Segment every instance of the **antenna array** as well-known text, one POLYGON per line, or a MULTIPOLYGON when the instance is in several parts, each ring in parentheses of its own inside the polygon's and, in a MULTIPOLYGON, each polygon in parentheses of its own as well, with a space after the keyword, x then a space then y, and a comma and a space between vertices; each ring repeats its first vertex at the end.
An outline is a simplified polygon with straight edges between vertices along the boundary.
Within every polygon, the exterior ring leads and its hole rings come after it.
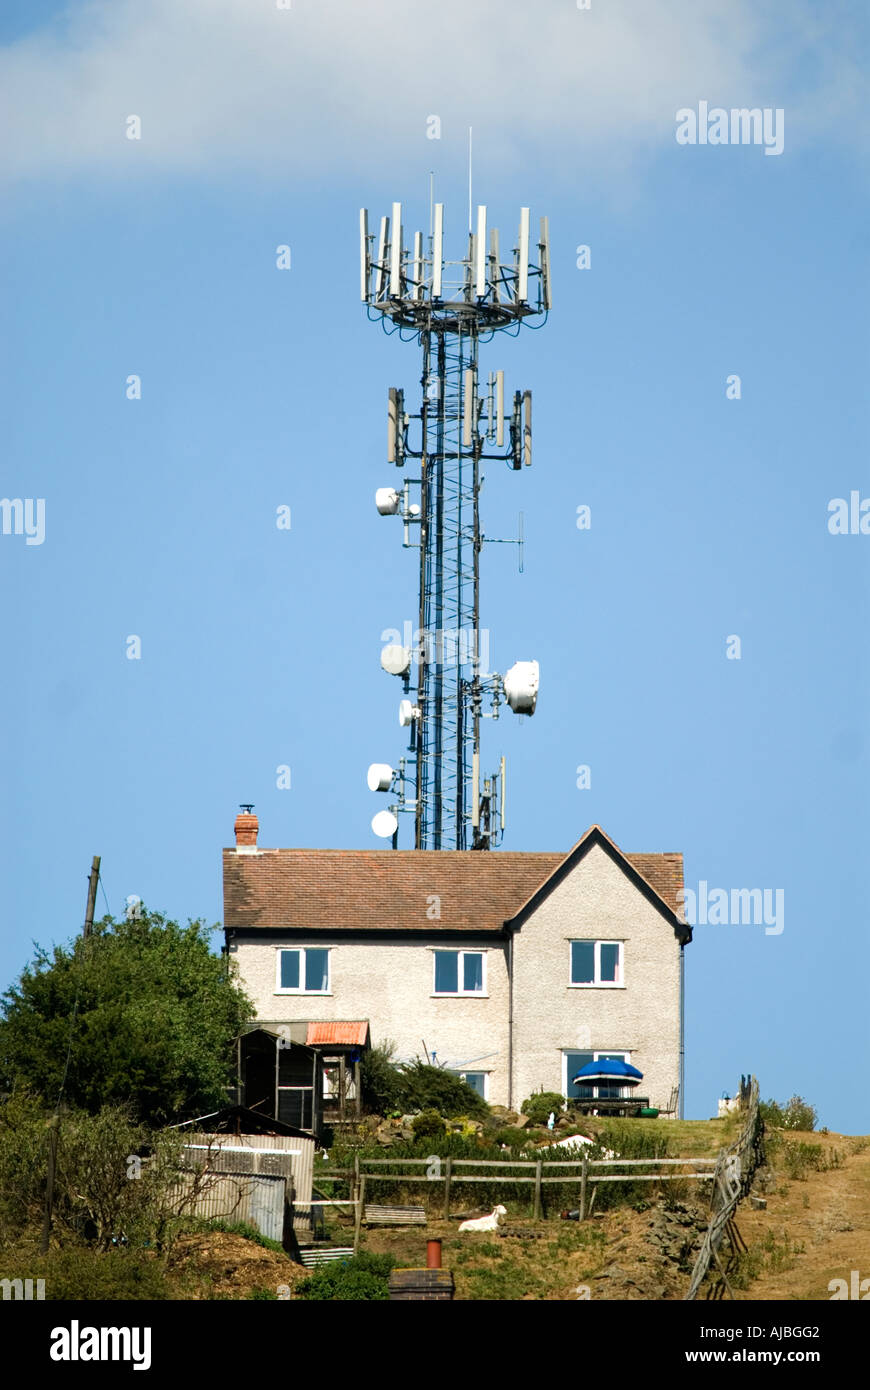
POLYGON ((518 329, 526 319, 544 317, 551 306, 548 220, 541 217, 536 261, 530 261, 530 209, 521 209, 516 245, 506 261, 501 260, 498 229, 487 229, 487 207, 479 206, 463 260, 444 261, 444 204, 434 204, 430 236, 417 232, 406 246, 400 203, 393 203, 391 216, 381 217, 377 233, 369 230, 367 210, 360 213, 361 298, 370 316, 412 333, 422 349, 422 400, 417 413, 406 412, 403 390, 390 387, 388 401, 387 461, 417 476, 404 476, 401 487, 378 488, 375 499, 379 514, 402 517, 405 546, 419 549, 418 629, 408 645, 386 646, 381 654, 382 669, 403 679, 405 698, 400 702, 399 723, 410 730, 409 756, 396 769, 373 763, 368 776, 370 789, 396 793, 396 803, 373 819, 374 832, 398 842, 398 813, 414 814, 416 849, 487 849, 498 843, 504 828, 505 794, 504 764, 480 785, 480 719, 497 717, 504 702, 516 713, 533 714, 540 680, 537 661, 517 662, 504 676, 487 671, 480 630, 480 553, 487 540, 480 529, 479 504, 483 460, 499 460, 515 470, 531 464, 531 391, 517 391, 506 408, 504 371, 489 372, 485 389, 480 389, 479 346, 500 329, 518 329))

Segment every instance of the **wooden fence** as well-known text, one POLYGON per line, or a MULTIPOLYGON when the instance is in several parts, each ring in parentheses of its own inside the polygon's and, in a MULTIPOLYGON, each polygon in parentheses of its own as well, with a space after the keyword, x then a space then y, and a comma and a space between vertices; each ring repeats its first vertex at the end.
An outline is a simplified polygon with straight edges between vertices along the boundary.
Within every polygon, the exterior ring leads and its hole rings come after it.
POLYGON ((753 1077, 741 1080, 741 1101, 746 1113, 745 1121, 737 1140, 728 1148, 722 1150, 716 1162, 711 1197, 711 1219, 692 1273, 686 1301, 695 1299, 712 1263, 717 1267, 718 1275, 709 1288, 708 1298, 722 1298, 726 1292, 733 1298, 728 1276, 729 1268, 722 1263, 719 1253, 723 1238, 727 1238, 731 1251, 730 1263, 736 1263, 740 1250, 745 1248, 733 1220, 738 1203, 749 1191, 756 1171, 765 1161, 763 1138, 764 1126, 759 1107, 759 1089, 757 1079, 753 1077))
POLYGON ((347 1204, 363 1209, 367 1187, 377 1183, 435 1186, 443 1184, 443 1220, 449 1219, 452 1192, 456 1184, 475 1184, 533 1186, 534 1219, 543 1217, 543 1189, 550 1184, 578 1184, 580 1221, 586 1218, 592 1205, 586 1203, 590 1190, 600 1183, 636 1182, 701 1181, 713 1179, 717 1159, 704 1157, 680 1158, 589 1159, 585 1154, 574 1159, 500 1160, 472 1160, 447 1157, 439 1160, 398 1158, 362 1159, 357 1155, 352 1168, 320 1170, 317 1179, 343 1180, 349 1183, 352 1195, 347 1204), (656 1171, 667 1167, 693 1170, 668 1172, 656 1171), (426 1169, 421 1175, 396 1169, 426 1169), (628 1172, 604 1172, 600 1169, 632 1169, 628 1172), (467 1170, 490 1170, 481 1176, 467 1170))

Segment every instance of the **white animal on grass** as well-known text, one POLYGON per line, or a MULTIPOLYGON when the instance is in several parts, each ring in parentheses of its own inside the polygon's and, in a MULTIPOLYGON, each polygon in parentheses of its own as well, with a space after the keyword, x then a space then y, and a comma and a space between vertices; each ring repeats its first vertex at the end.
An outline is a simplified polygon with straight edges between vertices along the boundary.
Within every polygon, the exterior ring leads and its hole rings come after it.
POLYGON ((497 1229, 499 1218, 507 1214, 505 1206, 499 1205, 493 1209, 491 1214, 487 1216, 462 1222, 459 1227, 459 1231, 493 1231, 497 1229))
MULTIPOLYGON (((560 1148, 567 1149, 579 1145, 591 1145, 597 1142, 582 1135, 573 1135, 558 1141, 540 1147, 549 1149, 552 1148, 560 1148)), ((602 1155, 605 1160, 611 1160, 618 1159, 619 1155, 608 1149, 602 1149, 602 1155)))

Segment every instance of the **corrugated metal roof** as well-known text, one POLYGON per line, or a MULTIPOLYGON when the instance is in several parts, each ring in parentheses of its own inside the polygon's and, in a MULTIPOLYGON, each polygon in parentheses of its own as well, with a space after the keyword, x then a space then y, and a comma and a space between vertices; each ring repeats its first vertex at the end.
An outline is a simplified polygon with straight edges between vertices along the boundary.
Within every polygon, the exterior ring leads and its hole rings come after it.
POLYGON ((368 1022, 325 1022, 309 1022, 306 1041, 307 1046, 337 1045, 342 1046, 364 1046, 368 1033, 368 1022))

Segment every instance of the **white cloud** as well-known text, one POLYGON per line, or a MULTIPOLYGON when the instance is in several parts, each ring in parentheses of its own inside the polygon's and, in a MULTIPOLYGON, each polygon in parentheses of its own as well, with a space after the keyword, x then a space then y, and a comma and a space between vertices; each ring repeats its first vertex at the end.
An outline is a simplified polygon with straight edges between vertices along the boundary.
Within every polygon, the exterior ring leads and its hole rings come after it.
MULTIPOLYGON (((439 114, 445 138, 459 149, 469 123, 491 166, 528 162, 568 178, 585 169, 618 170, 673 142, 675 110, 703 98, 726 105, 807 106, 807 121, 819 130, 829 118, 838 70, 829 57, 805 97, 796 78, 807 46, 819 40, 805 0, 790 0, 788 11, 747 0, 594 0, 588 12, 568 0, 293 0, 289 11, 265 0, 78 0, 58 27, 42 29, 0 51, 0 115, 5 131, 0 170, 5 177, 120 172, 131 168, 222 176, 240 168, 278 177, 372 168, 425 168, 433 145, 425 139, 425 116, 439 114), (142 141, 125 139, 125 119, 134 113, 142 120, 142 141)), ((834 47, 848 53, 850 35, 840 27, 834 47)), ((860 101, 847 87, 836 109, 860 101)))

